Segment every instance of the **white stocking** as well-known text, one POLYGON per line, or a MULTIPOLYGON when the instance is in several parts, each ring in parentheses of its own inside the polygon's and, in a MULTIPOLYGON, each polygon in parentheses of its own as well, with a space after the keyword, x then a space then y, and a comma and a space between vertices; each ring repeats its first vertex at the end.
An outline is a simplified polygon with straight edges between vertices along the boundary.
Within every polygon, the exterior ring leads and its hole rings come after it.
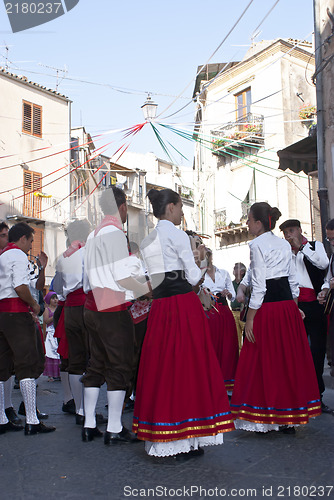
POLYGON ((39 422, 36 411, 36 384, 35 379, 29 378, 20 381, 20 388, 22 395, 25 407, 26 417, 26 423, 34 425, 39 424, 39 422))
POLYGON ((69 401, 73 399, 73 397, 71 389, 69 382, 69 376, 68 372, 61 371, 60 373, 61 383, 63 391, 63 395, 64 395, 63 399, 65 404, 69 401))
POLYGON ((80 380, 82 376, 83 375, 69 374, 69 382, 73 396, 75 402, 76 412, 78 415, 81 407, 82 410, 83 387, 82 384, 80 380))
POLYGON ((4 383, 4 399, 5 409, 12 407, 13 407, 12 399, 11 398, 13 389, 14 381, 14 376, 12 376, 5 382, 4 383))
POLYGON ((84 427, 92 428, 96 428, 96 424, 95 411, 97 402, 99 395, 100 389, 97 387, 84 387, 84 406, 85 420, 84 427))
POLYGON ((5 402, 4 393, 4 386, 5 382, 1 381, 0 384, 0 425, 4 425, 4 424, 8 423, 8 420, 5 413, 5 407, 4 400, 5 402))
POLYGON ((126 392, 121 390, 117 391, 107 391, 108 407, 108 419, 107 432, 119 433, 122 429, 122 424, 121 419, 124 400, 126 392))

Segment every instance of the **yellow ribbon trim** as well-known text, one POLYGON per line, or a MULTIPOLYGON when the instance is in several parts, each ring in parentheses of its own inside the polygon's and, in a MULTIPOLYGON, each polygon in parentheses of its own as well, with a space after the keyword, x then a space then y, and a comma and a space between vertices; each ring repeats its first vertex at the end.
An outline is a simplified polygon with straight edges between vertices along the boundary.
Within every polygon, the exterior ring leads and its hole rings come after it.
MULTIPOLYGON (((188 431, 192 431, 209 429, 213 429, 218 427, 222 425, 226 426, 226 425, 230 424, 234 427, 233 420, 229 420, 229 421, 222 422, 215 425, 202 426, 192 427, 187 427, 182 429, 170 431, 154 431, 149 429, 145 429, 139 428, 139 424, 133 424, 133 428, 138 428, 138 432, 145 433, 155 434, 160 435, 167 435, 184 433, 188 431)), ((219 432, 225 432, 223 431, 216 431, 219 432)))

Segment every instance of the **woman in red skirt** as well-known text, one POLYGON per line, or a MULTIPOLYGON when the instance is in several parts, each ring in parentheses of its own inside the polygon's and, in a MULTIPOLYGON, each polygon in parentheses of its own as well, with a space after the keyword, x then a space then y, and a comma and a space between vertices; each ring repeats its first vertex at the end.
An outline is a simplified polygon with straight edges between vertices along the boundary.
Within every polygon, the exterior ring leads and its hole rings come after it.
POLYGON ((245 327, 246 338, 241 351, 231 403, 236 428, 253 431, 266 432, 273 430, 282 430, 288 433, 295 433, 294 426, 308 423, 310 417, 314 417, 321 414, 319 392, 312 358, 300 311, 296 305, 299 289, 292 260, 291 248, 286 241, 277 237, 271 232, 281 214, 277 208, 272 208, 268 203, 254 203, 250 209, 248 220, 249 233, 256 237, 250 244, 250 277, 252 289, 245 327))
POLYGON ((229 273, 223 269, 219 269, 213 265, 212 256, 212 250, 207 251, 208 262, 208 266, 203 285, 218 298, 215 307, 206 312, 209 322, 212 341, 224 378, 225 386, 228 391, 233 391, 235 376, 239 357, 239 351, 237 331, 235 321, 226 299, 235 300, 235 293, 229 273))
POLYGON ((147 194, 153 206, 153 213, 159 220, 157 227, 142 243, 141 250, 151 281, 153 292, 153 301, 148 320, 148 325, 141 355, 134 412, 133 429, 138 438, 145 441, 145 447, 148 454, 161 457, 182 454, 184 458, 200 455, 204 451, 199 447, 223 443, 223 433, 234 429, 227 396, 221 371, 211 342, 208 324, 201 303, 191 288, 200 281, 202 274, 194 259, 189 239, 186 233, 176 228, 181 222, 182 214, 182 202, 178 194, 168 188, 160 191, 152 190, 147 194))

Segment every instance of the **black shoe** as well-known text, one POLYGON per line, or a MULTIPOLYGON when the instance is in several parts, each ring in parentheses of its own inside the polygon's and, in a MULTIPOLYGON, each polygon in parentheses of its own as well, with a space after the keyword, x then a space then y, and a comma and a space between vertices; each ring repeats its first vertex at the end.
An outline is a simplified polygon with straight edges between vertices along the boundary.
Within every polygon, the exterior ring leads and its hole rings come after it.
MULTIPOLYGON (((48 419, 48 414, 40 412, 36 407, 36 410, 37 416, 39 420, 43 420, 48 419)), ((21 415, 26 416, 25 407, 24 402, 22 401, 19 408, 18 413, 21 415)))
MULTIPOLYGON (((107 423, 108 420, 101 414, 96 414, 96 423, 99 424, 103 424, 107 423)), ((76 424, 81 426, 84 425, 84 416, 77 414, 76 415, 76 424)))
POLYGON ((57 429, 53 426, 47 426, 43 423, 41 422, 38 424, 26 424, 25 427, 25 435, 34 435, 38 433, 49 433, 54 431, 57 429))
POLYGON ((178 462, 184 462, 197 457, 204 455, 204 451, 202 448, 198 447, 198 449, 194 450, 190 450, 189 452, 185 453, 181 453, 175 456, 175 460, 178 462))
POLYGON ((96 414, 96 420, 97 424, 104 424, 108 422, 108 419, 106 418, 101 414, 96 414))
POLYGON ((279 431, 285 434, 287 434, 292 435, 296 433, 296 431, 294 427, 290 427, 286 425, 282 426, 279 426, 279 431))
POLYGON ((19 418, 15 411, 13 407, 8 407, 10 408, 6 408, 5 411, 7 417, 9 421, 17 425, 22 424, 22 419, 19 418))
POLYGON ((10 421, 5 424, 0 425, 0 434, 3 434, 8 431, 18 431, 23 430, 23 426, 21 425, 16 424, 10 421))
POLYGON ((63 403, 62 407, 62 411, 66 413, 73 414, 75 415, 76 413, 76 411, 74 399, 72 399, 67 402, 68 403, 63 403))
POLYGON ((325 413, 334 415, 334 411, 321 401, 321 409, 322 413, 325 413))
POLYGON ((84 421, 85 417, 82 415, 76 414, 75 417, 76 425, 84 426, 82 425, 84 425, 84 421))
POLYGON ((124 408, 123 412, 125 413, 130 412, 134 410, 134 404, 135 402, 133 400, 129 399, 125 405, 124 408))
POLYGON ((103 435, 103 434, 97 427, 93 428, 89 428, 83 427, 82 430, 82 441, 91 441, 96 437, 102 437, 103 435))
POLYGON ((139 442, 139 440, 127 429, 123 426, 122 430, 118 433, 114 433, 106 431, 104 435, 104 444, 108 445, 111 444, 126 443, 130 443, 139 442))

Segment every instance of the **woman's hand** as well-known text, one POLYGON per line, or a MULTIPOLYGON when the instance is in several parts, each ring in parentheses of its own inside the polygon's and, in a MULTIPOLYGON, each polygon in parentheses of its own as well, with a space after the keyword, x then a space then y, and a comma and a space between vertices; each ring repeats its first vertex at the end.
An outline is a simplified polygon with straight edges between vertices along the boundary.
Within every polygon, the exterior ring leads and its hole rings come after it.
POLYGON ((248 341, 252 343, 256 343, 255 338, 253 331, 253 319, 251 319, 247 318, 245 325, 245 334, 248 341))
POLYGON ((220 292, 223 297, 227 297, 230 300, 232 296, 232 295, 229 291, 228 289, 224 289, 224 290, 220 292))
POLYGON ((303 312, 300 308, 299 311, 301 315, 303 321, 305 319, 305 315, 304 310, 303 312))

